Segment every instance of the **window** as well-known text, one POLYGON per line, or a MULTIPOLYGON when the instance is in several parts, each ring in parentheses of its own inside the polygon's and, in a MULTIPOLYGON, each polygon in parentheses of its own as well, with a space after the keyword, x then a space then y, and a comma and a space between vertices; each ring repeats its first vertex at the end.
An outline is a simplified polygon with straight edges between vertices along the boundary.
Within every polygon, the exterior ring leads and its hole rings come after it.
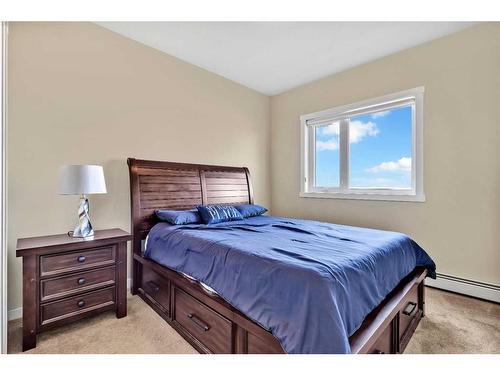
POLYGON ((424 89, 422 87, 349 105, 301 116, 302 163, 301 168, 301 197, 308 197, 424 201, 423 186, 423 165, 422 144, 423 126, 422 122, 424 89))

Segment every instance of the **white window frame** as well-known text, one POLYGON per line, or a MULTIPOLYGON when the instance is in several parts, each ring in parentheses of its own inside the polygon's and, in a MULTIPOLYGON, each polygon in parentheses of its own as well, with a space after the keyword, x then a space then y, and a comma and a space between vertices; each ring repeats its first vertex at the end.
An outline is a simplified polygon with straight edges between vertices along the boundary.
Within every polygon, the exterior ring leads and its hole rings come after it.
POLYGON ((301 145, 300 190, 299 196, 306 198, 326 198, 401 201, 424 202, 425 198, 423 186, 423 124, 424 86, 411 89, 379 97, 300 116, 301 145), (378 109, 383 110, 408 105, 409 102, 413 102, 412 150, 411 189, 385 188, 375 189, 355 188, 348 188, 349 174, 349 127, 344 125, 349 117, 375 111, 378 109), (314 186, 315 176, 315 164, 314 126, 308 125, 317 121, 325 120, 340 121, 339 138, 339 188, 322 188, 314 186))

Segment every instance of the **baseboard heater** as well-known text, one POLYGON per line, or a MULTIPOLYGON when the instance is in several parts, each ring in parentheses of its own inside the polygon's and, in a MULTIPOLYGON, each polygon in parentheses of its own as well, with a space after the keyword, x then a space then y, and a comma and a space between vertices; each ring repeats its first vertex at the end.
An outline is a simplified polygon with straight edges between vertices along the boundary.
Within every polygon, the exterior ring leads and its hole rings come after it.
POLYGON ((426 285, 432 287, 462 294, 495 302, 500 304, 500 286, 466 279, 454 276, 438 273, 436 280, 428 278, 426 280, 426 285))

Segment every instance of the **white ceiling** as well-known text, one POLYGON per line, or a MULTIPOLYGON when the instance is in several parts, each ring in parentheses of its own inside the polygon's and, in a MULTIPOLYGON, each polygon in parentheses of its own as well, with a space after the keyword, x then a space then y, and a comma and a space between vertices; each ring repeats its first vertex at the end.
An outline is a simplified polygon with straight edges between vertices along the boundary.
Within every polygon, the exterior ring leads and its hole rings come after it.
POLYGON ((273 95, 370 61, 457 31, 472 25, 472 22, 98 22, 99 25, 219 75, 268 95, 273 95))

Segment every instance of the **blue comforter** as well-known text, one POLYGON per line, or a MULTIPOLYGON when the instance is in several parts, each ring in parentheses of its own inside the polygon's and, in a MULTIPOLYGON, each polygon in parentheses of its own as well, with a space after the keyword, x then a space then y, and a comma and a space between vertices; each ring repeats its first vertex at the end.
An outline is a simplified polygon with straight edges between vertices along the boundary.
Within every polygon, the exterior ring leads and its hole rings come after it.
POLYGON ((402 279, 417 266, 427 267, 430 277, 435 277, 435 264, 422 248, 407 236, 399 233, 312 221, 265 216, 260 216, 243 220, 210 225, 195 224, 178 226, 162 223, 155 225, 149 233, 145 256, 167 267, 187 274, 208 285, 233 306, 273 334, 287 353, 350 353, 349 337, 361 324, 364 319, 402 279))

